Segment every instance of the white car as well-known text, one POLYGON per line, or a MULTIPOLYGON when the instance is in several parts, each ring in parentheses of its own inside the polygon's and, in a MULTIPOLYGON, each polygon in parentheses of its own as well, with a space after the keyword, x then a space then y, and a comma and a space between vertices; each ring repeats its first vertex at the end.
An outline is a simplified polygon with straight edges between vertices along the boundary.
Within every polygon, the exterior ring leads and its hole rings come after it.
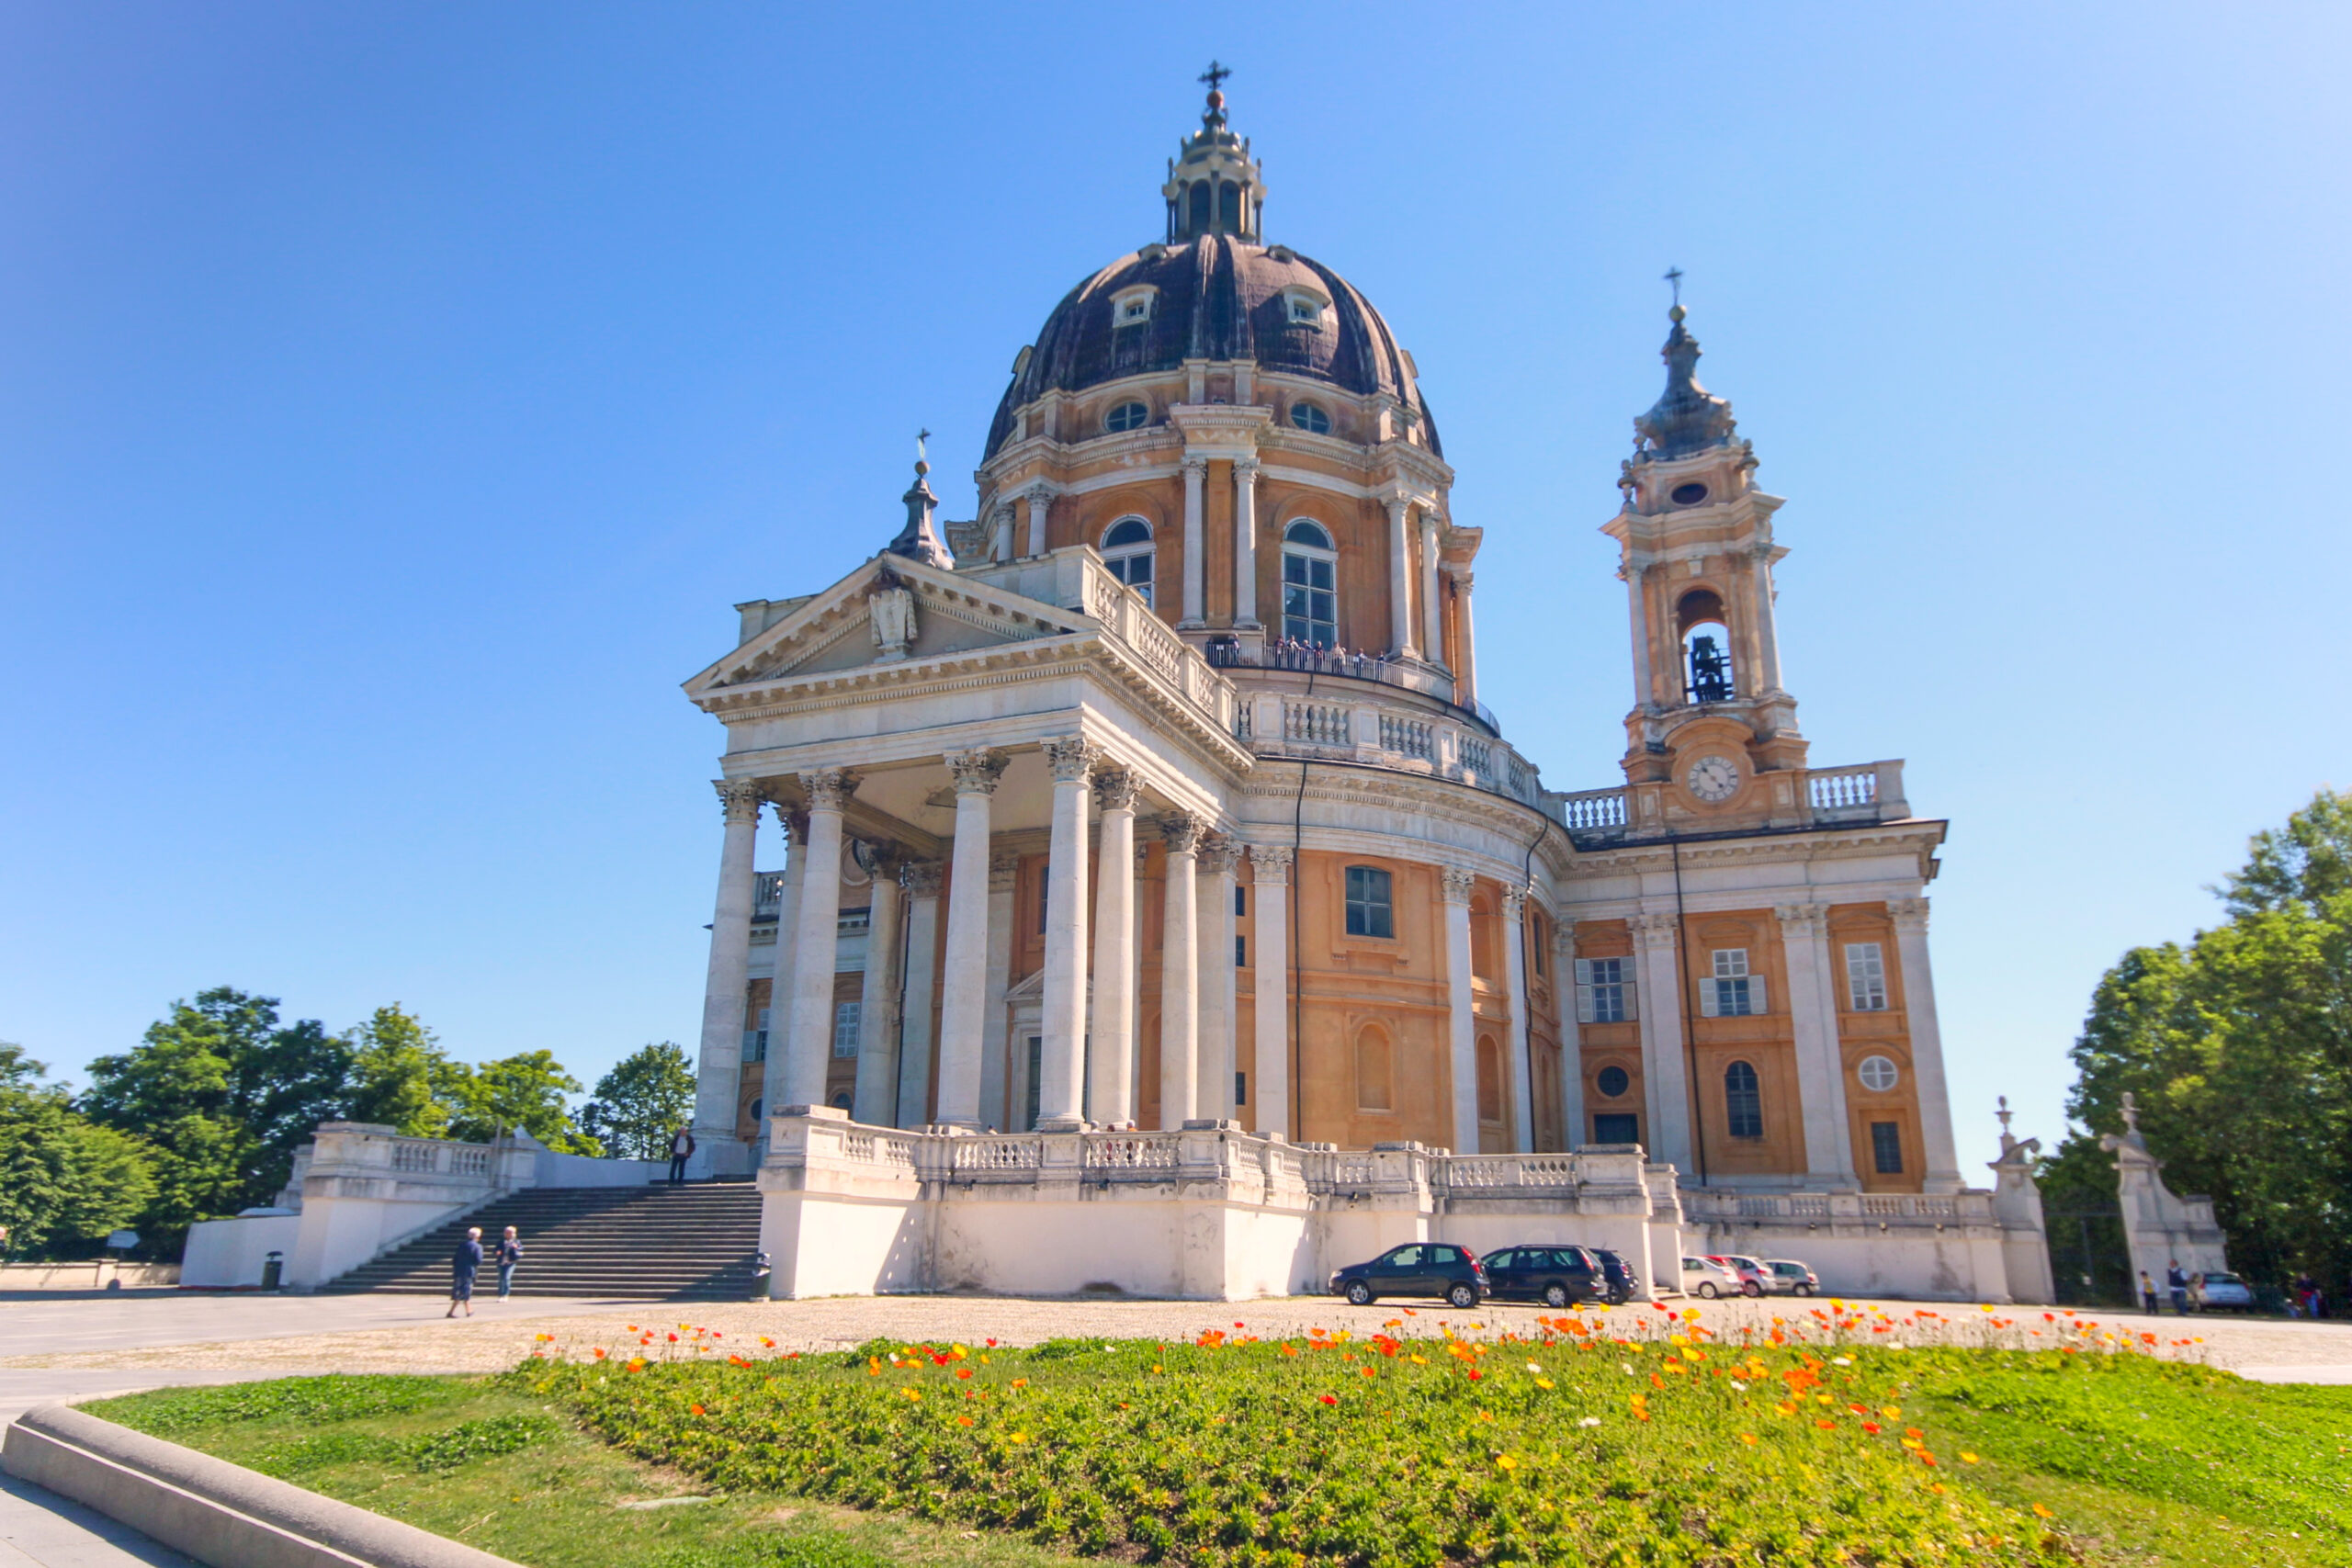
POLYGON ((2197 1276, 2190 1283, 2190 1299, 2199 1311, 2224 1308, 2250 1310, 2255 1305, 2250 1289, 2239 1276, 2228 1271, 2214 1271, 2197 1276))
POLYGON ((1681 1260, 1681 1283, 1684 1293, 1710 1299, 1741 1295, 1743 1282, 1736 1270, 1709 1258, 1686 1256, 1681 1260))

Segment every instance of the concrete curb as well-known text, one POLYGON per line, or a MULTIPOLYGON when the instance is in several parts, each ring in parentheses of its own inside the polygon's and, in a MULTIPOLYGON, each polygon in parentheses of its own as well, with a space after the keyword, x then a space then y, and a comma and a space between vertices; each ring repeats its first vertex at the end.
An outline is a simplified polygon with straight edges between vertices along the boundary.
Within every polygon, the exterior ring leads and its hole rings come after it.
POLYGON ((92 1508, 213 1568, 517 1568, 510 1561, 60 1404, 29 1411, 7 1427, 0 1447, 0 1469, 92 1508))

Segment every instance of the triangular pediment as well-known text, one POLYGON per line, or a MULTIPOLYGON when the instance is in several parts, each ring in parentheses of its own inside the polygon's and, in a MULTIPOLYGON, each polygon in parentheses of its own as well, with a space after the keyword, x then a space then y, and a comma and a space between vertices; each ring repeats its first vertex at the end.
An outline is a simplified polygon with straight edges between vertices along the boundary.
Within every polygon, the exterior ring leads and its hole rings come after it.
POLYGON ((829 589, 808 597, 784 617, 684 683, 688 694, 698 699, 719 691, 881 666, 899 667, 1096 627, 1091 618, 978 581, 885 553, 869 560, 829 589))

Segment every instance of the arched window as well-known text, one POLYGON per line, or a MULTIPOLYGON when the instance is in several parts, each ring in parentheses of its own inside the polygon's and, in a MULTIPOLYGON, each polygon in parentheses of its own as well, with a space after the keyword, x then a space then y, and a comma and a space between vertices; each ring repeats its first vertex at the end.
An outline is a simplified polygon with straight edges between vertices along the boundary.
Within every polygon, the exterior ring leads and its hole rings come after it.
POLYGON ((1682 649, 1686 699, 1694 704, 1727 701, 1736 696, 1736 687, 1724 607, 1718 593, 1702 587, 1685 593, 1677 604, 1677 627, 1682 649))
POLYGON ((1736 1138, 1761 1139, 1764 1132, 1758 1076, 1752 1065, 1745 1061, 1734 1061, 1724 1071, 1724 1089, 1727 1120, 1730 1135, 1736 1138))
POLYGON ((1325 409, 1312 402, 1301 401, 1293 404, 1290 411, 1290 419, 1295 426, 1310 434, 1329 434, 1332 427, 1331 416, 1325 409))
POLYGON ((1295 641, 1330 649, 1338 645, 1336 614, 1336 551, 1329 534, 1317 523, 1303 519, 1291 522, 1284 530, 1283 550, 1283 637, 1295 641))
POLYGON ((1142 595, 1148 604, 1153 603, 1156 548, 1150 525, 1141 518, 1130 516, 1115 521, 1102 535, 1101 552, 1111 573, 1142 595))
POLYGON ((1392 1052, 1387 1036, 1374 1026, 1361 1030, 1355 1045, 1355 1068, 1358 1109, 1385 1111, 1394 1110, 1392 1052))
POLYGON ((1476 1044, 1476 1089, 1478 1116, 1483 1122, 1500 1123, 1504 1119, 1503 1066, 1501 1048, 1493 1036, 1479 1036, 1476 1044))

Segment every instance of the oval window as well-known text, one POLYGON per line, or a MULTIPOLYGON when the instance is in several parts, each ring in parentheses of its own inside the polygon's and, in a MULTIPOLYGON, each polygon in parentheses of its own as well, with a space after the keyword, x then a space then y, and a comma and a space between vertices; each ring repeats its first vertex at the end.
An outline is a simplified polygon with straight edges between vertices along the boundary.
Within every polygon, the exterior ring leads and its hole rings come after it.
POLYGON ((1676 504, 1688 506, 1700 503, 1707 498, 1709 491, 1708 487, 1703 483, 1693 481, 1678 486, 1671 492, 1671 499, 1676 504))
POLYGON ((1308 402, 1293 403, 1290 412, 1291 421, 1296 427, 1312 434, 1329 434, 1333 425, 1329 412, 1317 405, 1308 402))
POLYGON ((1143 402, 1128 401, 1118 405, 1112 409, 1106 417, 1106 426, 1111 432, 1123 433, 1140 428, 1148 423, 1148 410, 1143 402))
POLYGON ((1857 1066, 1857 1076, 1864 1087, 1873 1092, 1883 1093, 1894 1088, 1899 1079, 1899 1068, 1888 1056, 1874 1055, 1866 1058, 1857 1066))
POLYGON ((1596 1076, 1596 1086, 1602 1096, 1609 1098, 1622 1097, 1630 1087, 1630 1076, 1623 1066, 1611 1066, 1601 1069, 1596 1076))

